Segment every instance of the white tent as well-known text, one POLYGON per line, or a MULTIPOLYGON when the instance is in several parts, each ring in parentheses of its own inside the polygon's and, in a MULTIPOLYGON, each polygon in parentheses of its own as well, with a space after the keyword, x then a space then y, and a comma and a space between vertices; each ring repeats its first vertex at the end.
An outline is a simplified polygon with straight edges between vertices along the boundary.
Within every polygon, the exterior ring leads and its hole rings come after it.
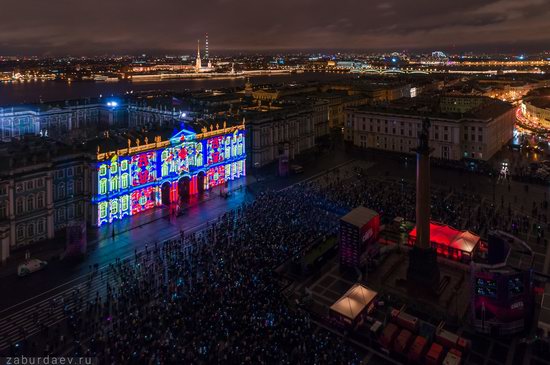
POLYGON ((360 284, 354 284, 343 296, 330 307, 331 312, 345 318, 350 322, 353 322, 365 309, 369 307, 378 293, 360 284))

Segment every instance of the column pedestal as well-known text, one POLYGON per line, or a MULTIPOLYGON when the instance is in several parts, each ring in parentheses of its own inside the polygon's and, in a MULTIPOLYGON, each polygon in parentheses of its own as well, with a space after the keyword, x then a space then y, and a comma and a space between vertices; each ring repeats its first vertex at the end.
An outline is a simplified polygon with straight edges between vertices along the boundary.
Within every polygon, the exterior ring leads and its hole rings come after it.
POLYGON ((439 287, 440 279, 440 273, 437 261, 437 254, 435 250, 431 248, 423 248, 413 247, 409 253, 409 264, 407 272, 407 279, 412 289, 435 293, 439 287))

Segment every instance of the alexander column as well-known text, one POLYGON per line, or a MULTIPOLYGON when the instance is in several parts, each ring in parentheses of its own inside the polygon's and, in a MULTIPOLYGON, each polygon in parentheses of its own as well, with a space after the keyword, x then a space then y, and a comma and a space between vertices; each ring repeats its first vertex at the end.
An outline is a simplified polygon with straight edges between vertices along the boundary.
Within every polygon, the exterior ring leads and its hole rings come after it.
POLYGON ((430 240, 430 154, 432 150, 429 146, 429 132, 431 124, 428 118, 422 120, 422 129, 419 135, 419 142, 418 146, 415 150, 417 157, 416 200, 416 241, 414 246, 409 253, 409 265, 407 273, 408 282, 414 287, 420 289, 425 289, 433 293, 439 285, 440 275, 437 259, 437 252, 431 247, 430 240))

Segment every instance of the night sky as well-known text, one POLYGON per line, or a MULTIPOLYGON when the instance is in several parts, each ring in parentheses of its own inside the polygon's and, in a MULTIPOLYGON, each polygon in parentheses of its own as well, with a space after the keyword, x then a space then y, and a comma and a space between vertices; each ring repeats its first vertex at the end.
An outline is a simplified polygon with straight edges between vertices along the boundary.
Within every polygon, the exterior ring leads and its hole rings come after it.
POLYGON ((212 53, 228 50, 308 49, 317 50, 424 50, 439 49, 450 52, 467 50, 480 51, 526 52, 550 49, 550 0, 339 0, 333 1, 315 0, 105 0, 0 0, 0 55, 80 55, 138 53, 189 53, 196 45, 197 38, 203 39, 205 31, 209 33, 212 53))

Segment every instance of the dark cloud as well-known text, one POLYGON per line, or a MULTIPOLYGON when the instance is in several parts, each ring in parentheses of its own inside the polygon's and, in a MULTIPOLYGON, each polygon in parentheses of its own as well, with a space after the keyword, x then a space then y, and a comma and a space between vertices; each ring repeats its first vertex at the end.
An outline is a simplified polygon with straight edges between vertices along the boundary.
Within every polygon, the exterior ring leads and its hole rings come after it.
POLYGON ((213 52, 225 50, 288 49, 416 49, 439 48, 474 49, 490 44, 505 50, 523 44, 538 48, 550 43, 550 0, 462 0, 458 1, 398 0, 340 0, 336 2, 320 0, 280 0, 273 2, 254 0, 115 0, 50 0, 46 1, 26 0, 2 0, 0 15, 0 54, 68 54, 160 52, 190 52, 195 47, 197 38, 202 38, 205 32, 209 33, 213 52))

